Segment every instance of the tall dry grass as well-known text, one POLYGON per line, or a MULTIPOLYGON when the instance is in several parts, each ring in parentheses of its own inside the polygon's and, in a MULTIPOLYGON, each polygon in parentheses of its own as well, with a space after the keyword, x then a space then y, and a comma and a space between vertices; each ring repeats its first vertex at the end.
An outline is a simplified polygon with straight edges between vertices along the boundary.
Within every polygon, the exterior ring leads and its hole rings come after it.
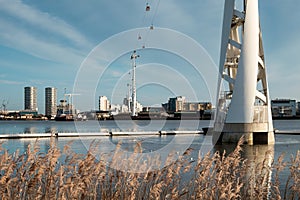
MULTIPOLYGON (((1 148, 0 163, 0 199, 122 199, 227 199, 300 199, 300 151, 287 162, 283 161, 284 155, 280 156, 276 162, 268 155, 272 152, 267 152, 263 161, 258 164, 243 159, 241 155, 242 148, 240 143, 232 153, 226 156, 224 152, 209 153, 204 156, 199 155, 197 159, 189 159, 193 149, 189 149, 175 162, 171 162, 173 154, 169 156, 170 164, 160 170, 150 171, 149 166, 155 165, 160 166, 161 162, 169 163, 167 161, 161 161, 159 157, 144 162, 134 154, 125 158, 120 143, 111 159, 107 159, 107 155, 99 155, 97 160, 94 155, 98 144, 93 144, 85 155, 75 154, 67 144, 61 152, 52 141, 48 153, 41 153, 37 145, 29 146, 24 154, 15 153, 9 154, 7 150, 1 148), (289 174, 284 188, 280 190, 280 177, 283 170, 289 168, 289 174), (137 169, 147 171, 147 173, 136 173, 125 169, 137 169), (115 166, 121 166, 125 170, 116 170, 115 166)), ((141 144, 137 143, 134 151, 138 153, 142 152, 141 144)))

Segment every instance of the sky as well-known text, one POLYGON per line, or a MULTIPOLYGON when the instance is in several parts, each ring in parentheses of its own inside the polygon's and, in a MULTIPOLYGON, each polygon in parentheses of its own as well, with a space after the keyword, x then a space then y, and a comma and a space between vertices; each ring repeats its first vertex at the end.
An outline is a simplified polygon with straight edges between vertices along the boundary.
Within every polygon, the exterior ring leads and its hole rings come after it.
MULTIPOLYGON (((46 87, 55 87, 58 91, 58 100, 64 98, 64 92, 76 94, 73 101, 79 110, 89 110, 98 108, 97 101, 99 96, 106 95, 113 104, 121 104, 123 99, 128 93, 128 84, 131 84, 132 66, 131 53, 136 49, 139 56, 136 61, 137 100, 145 106, 152 106, 167 102, 168 98, 182 95, 191 101, 210 101, 215 93, 215 79, 219 58, 224 0, 125 0, 121 1, 113 0, 108 1, 100 0, 62 0, 58 1, 48 0, 0 0, 0 103, 7 102, 7 110, 19 110, 24 109, 24 86, 35 86, 38 90, 38 107, 40 113, 44 113, 44 93, 46 87), (150 6, 150 11, 145 11, 147 2, 150 6), (149 29, 152 24, 154 29, 149 29)), ((300 70, 299 61, 300 37, 299 14, 300 0, 272 1, 259 1, 260 18, 271 99, 280 98, 288 98, 300 100, 300 93, 298 85, 300 70)))

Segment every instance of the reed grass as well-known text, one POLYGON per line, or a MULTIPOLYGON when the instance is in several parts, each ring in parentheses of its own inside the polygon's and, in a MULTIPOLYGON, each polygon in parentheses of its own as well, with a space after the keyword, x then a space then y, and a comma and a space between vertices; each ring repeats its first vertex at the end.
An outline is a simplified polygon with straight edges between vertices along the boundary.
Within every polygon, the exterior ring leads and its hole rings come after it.
MULTIPOLYGON (((270 158, 270 152, 267 152, 263 161, 256 165, 241 157, 242 143, 238 144, 235 150, 227 156, 225 152, 209 153, 203 156, 199 155, 197 159, 189 159, 193 149, 189 149, 174 162, 170 162, 173 155, 169 155, 167 161, 163 161, 159 157, 148 159, 146 163, 134 154, 126 157, 119 143, 113 155, 97 155, 97 160, 95 155, 98 144, 93 143, 85 155, 77 154, 72 151, 70 144, 66 145, 62 151, 52 141, 48 153, 41 153, 37 144, 28 147, 26 152, 22 154, 16 152, 9 154, 7 150, 1 148, 0 163, 0 200, 17 199, 221 199, 300 199, 300 150, 288 161, 284 161, 284 154, 275 161, 270 158), (289 169, 289 175, 284 188, 280 190, 280 176, 284 169, 289 169), (161 169, 153 171, 148 167, 155 165, 160 166, 162 162, 169 164, 161 169), (146 173, 138 173, 127 169, 135 169, 146 173), (124 168, 117 170, 116 166, 124 168)), ((137 142, 134 153, 142 153, 141 144, 137 142)))

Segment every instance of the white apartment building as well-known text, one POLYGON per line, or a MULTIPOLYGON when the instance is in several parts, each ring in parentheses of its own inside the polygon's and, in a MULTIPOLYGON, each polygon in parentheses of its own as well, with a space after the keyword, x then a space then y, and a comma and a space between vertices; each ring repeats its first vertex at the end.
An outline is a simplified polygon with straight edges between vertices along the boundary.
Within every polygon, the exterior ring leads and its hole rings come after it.
POLYGON ((99 99, 99 110, 102 111, 109 111, 110 109, 110 103, 107 97, 105 96, 100 96, 99 99))

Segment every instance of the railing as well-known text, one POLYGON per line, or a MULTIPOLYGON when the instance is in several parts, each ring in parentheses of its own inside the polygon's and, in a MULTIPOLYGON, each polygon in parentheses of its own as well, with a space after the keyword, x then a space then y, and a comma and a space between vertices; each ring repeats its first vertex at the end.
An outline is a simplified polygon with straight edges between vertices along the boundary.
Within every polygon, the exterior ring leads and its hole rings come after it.
POLYGON ((253 122, 256 123, 263 123, 268 122, 268 110, 267 108, 269 107, 265 106, 256 106, 254 107, 254 111, 253 122))

